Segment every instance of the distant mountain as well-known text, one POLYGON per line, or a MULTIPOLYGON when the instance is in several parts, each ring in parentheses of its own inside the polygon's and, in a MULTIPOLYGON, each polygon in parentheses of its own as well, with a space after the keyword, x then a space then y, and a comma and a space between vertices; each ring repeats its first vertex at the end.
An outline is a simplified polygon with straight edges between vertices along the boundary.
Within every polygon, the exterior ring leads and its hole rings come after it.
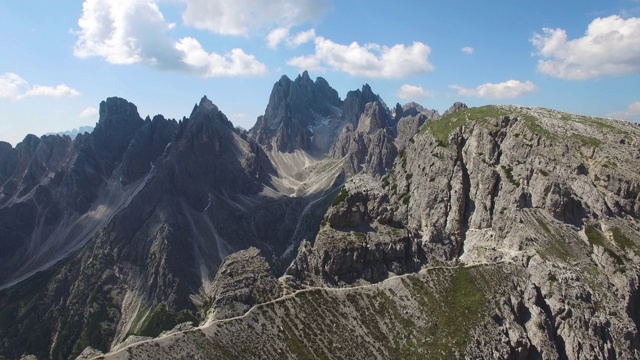
POLYGON ((44 135, 58 135, 62 136, 65 135, 69 136, 72 140, 77 136, 80 134, 86 133, 90 133, 93 131, 94 127, 90 126, 82 126, 77 129, 73 128, 75 129, 54 133, 48 133, 44 135))
POLYGON ((31 353, 41 358, 255 358, 631 358, 639 356, 640 222, 640 127, 629 123, 573 115, 546 109, 506 106, 471 108, 457 102, 442 115, 413 102, 390 110, 369 85, 348 93, 343 101, 322 77, 312 81, 306 71, 292 81, 284 75, 274 86, 265 111, 250 131, 238 130, 206 95, 195 105, 190 115, 178 121, 158 115, 142 120, 135 105, 121 98, 109 98, 100 104, 100 117, 94 131, 76 136, 28 136, 15 147, 0 142, 0 357, 15 358, 31 353))

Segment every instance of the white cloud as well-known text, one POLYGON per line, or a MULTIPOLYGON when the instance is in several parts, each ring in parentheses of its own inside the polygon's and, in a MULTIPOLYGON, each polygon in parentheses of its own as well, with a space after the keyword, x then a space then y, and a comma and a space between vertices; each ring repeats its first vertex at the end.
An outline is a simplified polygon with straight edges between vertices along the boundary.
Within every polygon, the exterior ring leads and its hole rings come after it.
POLYGON ((62 84, 55 86, 47 86, 35 85, 22 96, 38 96, 61 97, 65 96, 70 97, 78 96, 81 94, 76 90, 71 88, 64 84, 62 84))
POLYGON ((71 97, 81 95, 78 91, 64 84, 60 84, 56 86, 51 86, 33 85, 30 88, 28 82, 15 73, 5 73, 0 76, 0 98, 15 100, 19 100, 31 96, 65 97, 71 97))
POLYGON ((184 53, 183 62, 207 77, 227 76, 258 75, 266 73, 266 66, 256 60, 254 56, 246 54, 242 49, 236 48, 224 55, 220 55, 215 53, 207 53, 196 39, 189 37, 179 40, 175 48, 184 53))
POLYGON ((461 51, 467 54, 473 54, 474 52, 474 48, 469 46, 466 46, 462 48, 461 51))
POLYGON ((97 118, 99 114, 98 110, 95 108, 92 107, 88 107, 86 108, 80 112, 79 117, 86 118, 97 118))
POLYGON ((273 30, 269 32, 266 38, 267 42, 267 46, 272 49, 275 49, 280 43, 285 42, 287 46, 292 48, 296 48, 303 44, 311 41, 315 39, 316 37, 315 29, 311 29, 306 31, 299 31, 295 36, 290 36, 290 29, 286 27, 281 27, 273 30))
POLYGON ((285 27, 279 27, 281 28, 272 29, 267 36, 267 46, 270 48, 274 49, 283 41, 289 36, 289 28, 285 27))
POLYGON ((354 42, 349 45, 339 44, 320 36, 315 39, 315 53, 311 55, 295 57, 286 61, 289 65, 298 67, 302 70, 320 70, 326 67, 336 71, 341 71, 356 76, 390 78, 400 78, 415 74, 434 70, 434 66, 428 60, 431 50, 429 46, 420 42, 415 42, 410 46, 399 44, 389 47, 371 43, 363 45, 354 42))
POLYGON ((196 39, 188 37, 177 40, 171 38, 169 33, 175 24, 167 23, 154 0, 84 0, 82 17, 77 21, 80 29, 73 53, 79 58, 100 57, 113 64, 127 64, 142 63, 156 68, 191 72, 204 76, 223 76, 260 75, 266 73, 266 66, 258 61, 251 55, 247 55, 240 49, 232 49, 228 54, 207 53, 196 39))
POLYGON ((475 89, 465 88, 458 85, 451 85, 450 87, 457 90, 458 95, 467 96, 490 99, 500 99, 515 98, 526 93, 534 92, 538 90, 538 88, 532 81, 521 82, 517 80, 510 80, 500 83, 488 83, 477 86, 475 89))
POLYGON ((435 95, 434 92, 426 90, 422 87, 408 84, 401 85, 401 87, 398 93, 397 92, 398 97, 405 99, 418 99, 430 97, 435 95))
POLYGON ((614 118, 627 120, 640 121, 640 100, 629 105, 625 111, 615 112, 609 115, 610 117, 614 118))
POLYGON ((258 0, 181 0, 186 6, 182 16, 183 20, 186 25, 224 35, 247 35, 258 29, 269 28, 274 26, 287 28, 307 22, 317 20, 331 7, 330 0, 272 0, 268 1, 258 0))
POLYGON ((311 29, 306 31, 302 31, 298 33, 293 37, 288 39, 287 41, 287 45, 294 48, 306 43, 307 43, 315 39, 316 37, 315 29, 311 29))
POLYGON ((11 99, 17 99, 25 86, 27 85, 27 82, 15 73, 5 73, 0 76, 0 98, 11 99))
POLYGON ((542 73, 564 79, 577 80, 590 79, 608 75, 617 75, 640 72, 640 18, 632 18, 624 19, 616 14, 605 18, 597 18, 590 23, 584 36, 569 41, 567 33, 564 29, 543 28, 543 34, 535 34, 530 40, 536 48, 538 57, 537 69, 542 73))

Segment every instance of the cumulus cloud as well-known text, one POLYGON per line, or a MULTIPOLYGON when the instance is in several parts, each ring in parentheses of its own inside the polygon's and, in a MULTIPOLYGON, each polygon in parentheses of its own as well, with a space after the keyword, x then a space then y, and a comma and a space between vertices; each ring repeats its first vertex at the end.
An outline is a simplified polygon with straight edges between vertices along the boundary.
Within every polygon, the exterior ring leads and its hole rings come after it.
POLYGON ((279 28, 273 29, 273 30, 269 32, 266 38, 268 47, 274 49, 283 41, 289 36, 289 28, 285 27, 281 27, 279 28))
POLYGON ((168 34, 175 25, 166 21, 155 2, 151 0, 132 0, 128 1, 112 0, 86 0, 83 4, 83 12, 78 22, 80 29, 73 53, 79 58, 100 57, 113 64, 127 64, 142 63, 156 68, 192 72, 204 76, 221 76, 260 75, 266 73, 266 66, 258 61, 254 56, 245 54, 242 49, 233 49, 225 54, 207 53, 196 39, 188 37, 175 40, 168 34))
POLYGON ((222 55, 214 53, 207 53, 196 39, 190 37, 186 37, 178 41, 175 48, 184 53, 183 62, 207 77, 232 76, 262 74, 266 73, 266 66, 255 59, 254 55, 248 55, 242 50, 238 48, 231 50, 228 54, 222 55))
POLYGON ((590 79, 608 75, 617 75, 640 72, 640 18, 631 18, 625 19, 617 15, 604 18, 597 18, 590 23, 584 36, 573 40, 568 39, 567 32, 563 29, 543 28, 543 34, 535 34, 530 40, 536 49, 536 53, 540 58, 537 64, 537 69, 542 73, 558 78, 576 80, 590 79))
POLYGON ((408 84, 403 84, 401 87, 398 93, 397 92, 398 97, 405 99, 419 99, 434 96, 434 92, 426 90, 422 87, 408 84))
POLYGON ((521 82, 517 80, 509 80, 501 83, 488 83, 480 85, 473 89, 464 87, 457 85, 451 85, 450 87, 458 91, 458 95, 475 97, 489 99, 506 99, 515 98, 526 93, 534 92, 538 90, 538 88, 532 81, 521 82))
POLYGON ((23 89, 27 84, 27 82, 15 73, 5 73, 0 76, 0 98, 9 99, 17 99, 23 89))
POLYGON ((99 114, 98 110, 95 108, 92 107, 88 107, 86 108, 80 112, 79 117, 86 118, 97 118, 99 114))
POLYGON ((183 20, 186 25, 224 35, 246 35, 255 30, 274 26, 282 28, 287 28, 307 22, 317 20, 332 6, 329 0, 272 0, 268 1, 256 0, 181 0, 186 6, 182 16, 183 20))
POLYGON ((68 97, 78 96, 81 94, 76 90, 71 88, 64 84, 61 84, 56 86, 48 86, 34 85, 31 89, 27 90, 24 96, 38 96, 61 97, 65 96, 68 97))
POLYGON ((78 91, 64 84, 60 84, 55 86, 49 86, 37 85, 29 86, 28 82, 15 73, 5 73, 0 76, 0 98, 15 100, 20 100, 27 97, 34 96, 63 97, 71 97, 81 95, 78 91))
POLYGON ((290 29, 285 27, 277 28, 269 32, 266 38, 267 44, 268 47, 274 49, 281 43, 285 42, 290 48, 295 48, 303 44, 311 41, 315 39, 316 37, 315 29, 311 29, 306 31, 299 31, 295 36, 290 36, 290 29))
POLYGON ((325 68, 350 74, 355 76, 389 78, 400 78, 415 74, 434 70, 434 66, 428 60, 431 50, 429 46, 420 42, 415 42, 409 46, 399 44, 389 47, 371 43, 363 45, 354 42, 349 45, 339 44, 320 36, 315 38, 315 53, 311 55, 295 57, 288 60, 287 64, 298 67, 302 70, 321 70, 325 68))
POLYGON ((474 48, 469 46, 466 46, 461 49, 461 51, 464 53, 469 54, 473 54, 474 52, 474 48))
POLYGON ((629 105, 625 111, 615 112, 609 115, 609 117, 620 119, 638 121, 640 121, 640 100, 629 105))
POLYGON ((293 47, 297 47, 301 45, 309 42, 315 39, 316 37, 315 29, 311 29, 306 31, 302 31, 298 33, 294 36, 288 39, 287 42, 288 46, 293 47))

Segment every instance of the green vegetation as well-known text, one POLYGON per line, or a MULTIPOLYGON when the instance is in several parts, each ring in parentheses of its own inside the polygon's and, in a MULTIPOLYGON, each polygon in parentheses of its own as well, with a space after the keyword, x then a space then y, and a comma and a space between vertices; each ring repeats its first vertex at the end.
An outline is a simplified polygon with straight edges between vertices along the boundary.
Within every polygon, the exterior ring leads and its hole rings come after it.
POLYGON ((401 162, 401 166, 402 168, 406 168, 407 160, 407 156, 405 151, 404 149, 400 151, 399 156, 401 162))
POLYGON ((385 175, 382 179, 382 186, 383 188, 387 188, 390 184, 389 179, 389 175, 385 175))
POLYGON ((26 281, 20 283, 6 290, 0 291, 0 337, 5 338, 14 338, 20 336, 25 337, 22 339, 31 353, 38 356, 38 358, 45 358, 49 356, 48 352, 52 334, 50 326, 43 318, 39 318, 38 326, 34 328, 28 329, 28 333, 20 333, 25 330, 19 328, 22 322, 37 315, 40 306, 44 296, 45 290, 54 273, 53 269, 38 273, 26 281))
POLYGON ((505 174, 510 183, 512 183, 514 186, 519 187, 520 185, 520 183, 514 178, 513 173, 513 169, 511 166, 507 166, 501 165, 502 168, 505 172, 505 174))
POLYGON ((536 117, 531 115, 523 114, 519 116, 522 119, 529 130, 544 137, 551 139, 555 139, 558 137, 542 126, 536 117))
POLYGON ((545 222, 536 217, 536 221, 541 228, 548 234, 550 235, 552 234, 551 231, 545 222))
POLYGON ((578 141, 584 146, 589 146, 599 148, 603 143, 602 141, 596 138, 588 136, 586 136, 578 134, 575 134, 571 136, 576 139, 578 141))
POLYGON ((410 203, 411 195, 407 193, 401 199, 402 204, 407 205, 410 203))
POLYGON ((547 235, 542 241, 541 247, 539 251, 540 256, 547 260, 559 260, 567 263, 573 255, 573 252, 569 250, 566 242, 562 239, 556 237, 544 220, 537 217, 535 217, 536 223, 547 235))
POLYGON ((562 240, 554 238, 540 251, 540 256, 546 260, 550 260, 552 258, 560 260, 567 263, 572 256, 571 252, 568 248, 566 243, 562 240))
POLYGON ((135 326, 136 330, 129 334, 135 335, 155 337, 164 331, 173 329, 177 325, 186 322, 191 322, 195 325, 197 325, 199 321, 189 310, 183 310, 176 313, 168 308, 166 304, 160 304, 155 307, 143 321, 135 326))
POLYGON ((549 175, 550 174, 546 171, 541 169, 540 171, 539 169, 540 172, 543 176, 548 177, 549 175))
POLYGON ((407 173, 405 177, 406 182, 407 181, 411 181, 413 176, 413 174, 411 173, 407 173))
POLYGON ((355 233, 354 231, 354 235, 360 240, 364 240, 366 239, 366 235, 363 233, 359 231, 356 231, 355 233))
POLYGON ((625 252, 631 251, 635 253, 640 255, 640 249, 637 244, 628 237, 618 228, 612 228, 611 230, 613 237, 614 242, 625 252))
POLYGON ((472 276, 473 268, 456 268, 450 282, 442 291, 440 299, 433 293, 416 277, 407 277, 410 288, 421 305, 421 310, 425 316, 432 320, 424 330, 423 339, 425 343, 421 344, 434 358, 456 358, 456 353, 463 353, 469 339, 469 334, 478 323, 486 306, 486 297, 472 276))
POLYGON ((597 245, 604 248, 605 252, 609 254, 616 262, 619 266, 624 264, 624 260, 616 253, 606 244, 604 235, 597 229, 591 225, 587 225, 585 228, 585 233, 587 237, 590 244, 593 245, 597 245))
POLYGON ((606 122, 605 121, 592 118, 581 117, 582 120, 583 118, 583 122, 603 128, 609 130, 616 132, 622 132, 621 130, 613 125, 606 122))
POLYGON ((333 201, 331 205, 333 207, 334 207, 345 201, 349 194, 348 191, 344 185, 341 189, 340 193, 338 195, 333 201))

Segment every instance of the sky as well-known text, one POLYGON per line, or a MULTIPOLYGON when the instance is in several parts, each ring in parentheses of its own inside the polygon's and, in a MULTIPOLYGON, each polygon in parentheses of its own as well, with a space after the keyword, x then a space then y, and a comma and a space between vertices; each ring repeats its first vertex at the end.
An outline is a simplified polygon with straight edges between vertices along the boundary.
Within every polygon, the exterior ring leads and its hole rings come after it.
POLYGON ((368 83, 390 107, 413 101, 442 112, 457 100, 474 107, 489 104, 515 104, 545 107, 580 114, 640 121, 640 0, 483 0, 395 0, 88 0, 82 1, 0 0, 0 140, 16 145, 29 133, 39 135, 96 124, 100 102, 111 96, 120 96, 136 104, 141 116, 161 114, 168 118, 183 119, 204 94, 237 126, 249 129, 265 110, 273 84, 284 74, 293 79, 306 69, 312 78, 323 76, 344 100, 346 93, 368 83))

